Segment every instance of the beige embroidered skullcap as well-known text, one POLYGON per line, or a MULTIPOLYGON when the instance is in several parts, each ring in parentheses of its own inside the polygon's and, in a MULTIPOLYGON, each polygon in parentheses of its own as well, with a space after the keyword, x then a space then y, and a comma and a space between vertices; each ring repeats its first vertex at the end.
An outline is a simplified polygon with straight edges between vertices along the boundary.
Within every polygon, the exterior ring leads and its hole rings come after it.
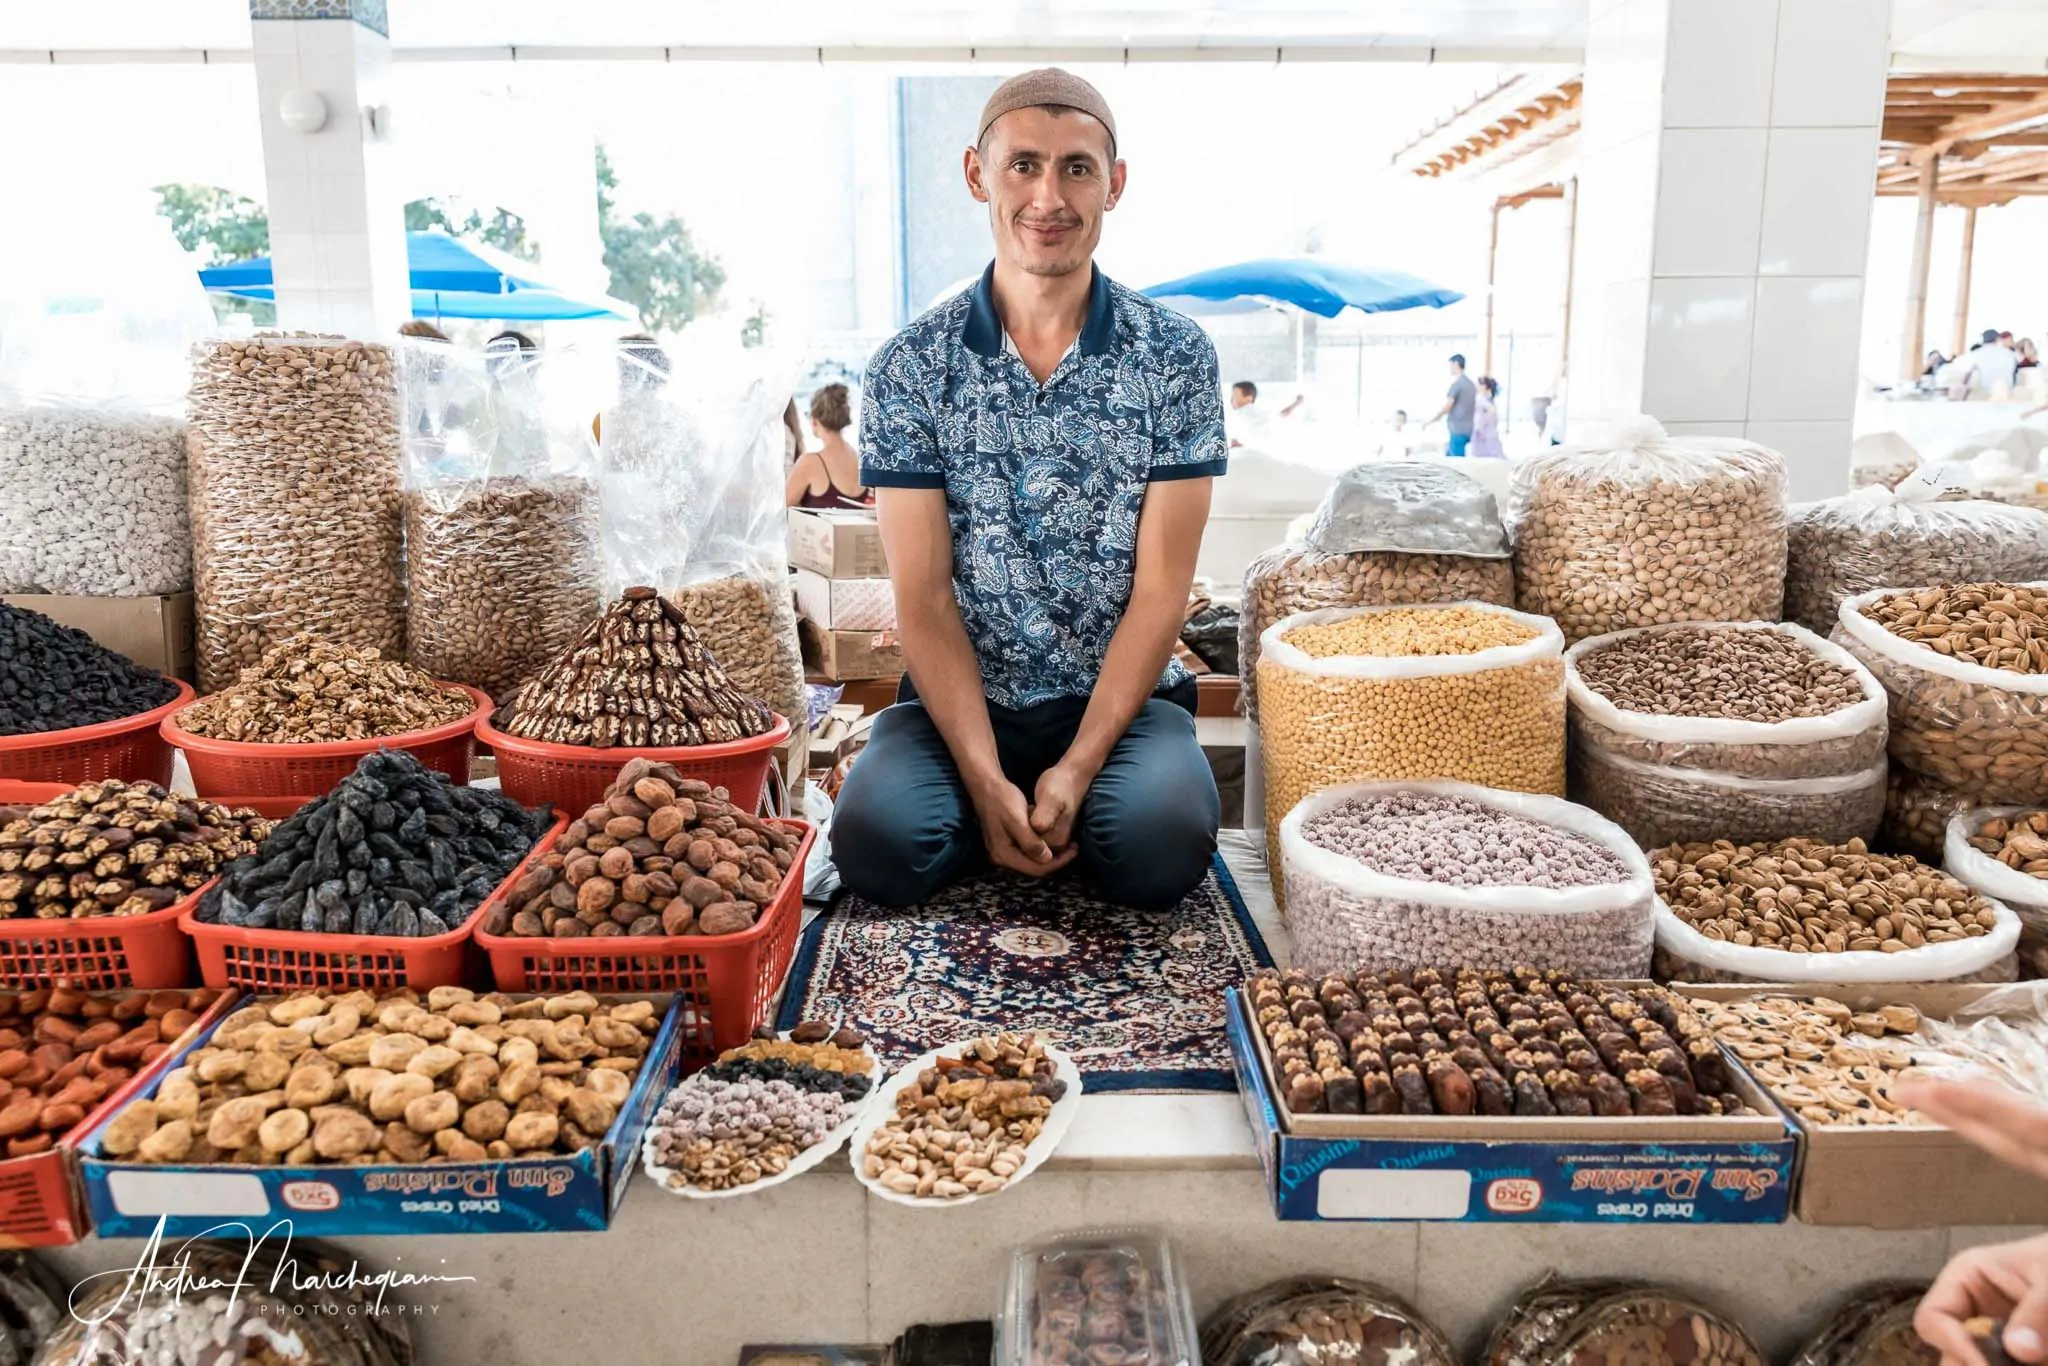
POLYGON ((978 147, 996 120, 1009 113, 1021 109, 1052 106, 1074 109, 1092 116, 1104 125, 1109 134, 1111 157, 1115 156, 1117 138, 1115 120, 1105 99, 1091 83, 1059 68, 1047 67, 1024 73, 1004 81, 991 96, 983 109, 976 141, 978 147))

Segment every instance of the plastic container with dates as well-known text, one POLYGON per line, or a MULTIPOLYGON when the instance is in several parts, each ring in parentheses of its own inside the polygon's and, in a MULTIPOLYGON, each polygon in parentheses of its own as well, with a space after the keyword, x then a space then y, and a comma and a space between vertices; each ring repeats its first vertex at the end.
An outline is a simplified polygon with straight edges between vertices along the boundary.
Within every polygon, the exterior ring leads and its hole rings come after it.
POLYGON ((1014 1252, 996 1324, 993 1366, 1082 1366, 1111 1360, 1157 1366, 1200 1366, 1201 1359, 1189 1295, 1173 1247, 1155 1230, 1111 1229, 1071 1234, 1025 1245, 1014 1252))

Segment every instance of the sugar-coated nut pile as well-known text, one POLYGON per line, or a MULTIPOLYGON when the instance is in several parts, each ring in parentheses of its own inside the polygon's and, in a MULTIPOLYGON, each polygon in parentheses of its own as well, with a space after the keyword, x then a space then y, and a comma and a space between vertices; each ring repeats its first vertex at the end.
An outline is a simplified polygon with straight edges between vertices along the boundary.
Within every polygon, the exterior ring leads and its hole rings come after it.
POLYGON ((316 743, 400 736, 461 721, 476 708, 469 694, 443 686, 417 668, 382 656, 374 649, 332 644, 308 633, 283 640, 266 650, 258 663, 242 671, 239 681, 184 708, 173 717, 174 724, 195 735, 245 743, 316 743))
POLYGON ((103 723, 137 715, 168 703, 178 695, 176 683, 100 645, 84 632, 62 625, 41 614, 0 601, 0 736, 44 733, 103 723))
POLYGON ((1862 614, 1896 636, 1957 660, 2015 674, 2048 674, 2048 589, 1996 582, 1943 585, 1883 596, 1862 607, 1862 614))
POLYGON ((1498 908, 1484 909, 1432 901, 1425 890, 1411 898, 1371 895, 1300 865, 1284 850, 1295 966, 1310 972, 1387 970, 1419 962, 1453 962, 1482 967, 1511 967, 1526 963, 1595 976, 1641 976, 1649 966, 1654 927, 1648 886, 1632 891, 1624 886, 1632 872, 1619 856, 1593 839, 1457 796, 1398 792, 1352 797, 1303 822, 1302 835, 1309 844, 1356 861, 1372 873, 1450 887, 1502 889, 1498 908), (1573 888, 1606 885, 1612 895, 1601 909, 1548 913, 1523 903, 1512 893, 1516 887, 1573 888))
POLYGON ((1627 635, 1575 659, 1575 668, 1588 687, 1622 710, 1653 715, 1726 719, 1764 724, 1829 715, 1864 700, 1862 684, 1853 671, 1824 659, 1800 641, 1779 632, 1702 626, 1627 635))
POLYGON ((713 1191, 746 1186, 779 1174, 848 1119, 871 1088, 875 1063, 858 1034, 807 1021, 786 1040, 762 1037, 720 1055, 715 1063, 681 1082, 667 1097, 650 1130, 649 1145, 668 1186, 713 1191), (826 1039, 796 1043, 798 1035, 826 1034, 826 1039))
POLYGON ((545 667, 518 691, 502 728, 510 734, 549 743, 595 747, 679 747, 723 743, 766 732, 774 724, 767 705, 740 691, 690 626, 649 587, 633 587, 585 628, 570 650, 545 667))
POLYGON ((1893 953, 1985 935, 1998 923, 1993 905, 1952 877, 1911 857, 1871 853, 1861 839, 1833 846, 1804 838, 1741 846, 1728 841, 1669 846, 1655 851, 1650 860, 1659 895, 1675 915, 1711 940, 1801 954, 1877 951, 1893 953))
POLYGON ((954 1199, 999 1191, 1017 1175, 1065 1089, 1040 1037, 1007 1035, 981 1037, 942 1057, 896 1094, 896 1111, 872 1132, 858 1161, 865 1175, 891 1192, 922 1198, 954 1199))
POLYGON ((214 1002, 219 993, 208 990, 131 991, 90 994, 67 987, 0 993, 0 1135, 9 1159, 47 1150, 135 1074, 164 1055, 214 1002))
POLYGON ((0 806, 0 917, 69 918, 140 915, 164 910, 205 884, 230 861, 255 849, 272 824, 250 810, 231 810, 203 800, 172 795, 156 785, 108 779, 84 785, 55 800, 32 807, 0 806))
POLYGON ((1657 988, 1630 989, 1580 981, 1556 972, 1424 968, 1350 977, 1268 969, 1252 977, 1246 991, 1270 1055, 1282 1101, 1292 1113, 1541 1116, 1651 1116, 1746 1113, 1718 1047, 1686 1003, 1657 988))
POLYGON ((2012 869, 2036 878, 2048 880, 2048 811, 2038 810, 1985 820, 1967 840, 1972 847, 2012 869))
POLYGON ((533 479, 504 477, 469 483, 408 490, 404 503, 407 580, 407 649, 410 662, 433 677, 469 684, 502 701, 509 699, 518 686, 571 646, 603 604, 598 494, 590 480, 565 476, 533 479))
POLYGON ((1457 657, 1493 647, 1526 644, 1536 633, 1511 618, 1465 606, 1372 612, 1286 632, 1284 640, 1317 660, 1340 656, 1446 656, 1446 671, 1417 677, 1352 677, 1338 669, 1296 668, 1266 655, 1259 664, 1262 691, 1261 742, 1265 761, 1268 867, 1280 868, 1278 825, 1301 799, 1323 787, 1356 780, 1453 779, 1504 789, 1561 795, 1564 787, 1565 713, 1564 665, 1560 654, 1547 654, 1498 668, 1456 673, 1457 657))
POLYGON ((1882 588, 1996 580, 2015 582, 2048 577, 2048 513, 1979 500, 1868 504, 1860 498, 1835 498, 1795 507, 1790 514, 1785 616, 1824 636, 1833 630, 1843 600, 1882 588))
POLYGON ((1514 570, 1520 609, 1556 619, 1568 642, 1631 627, 1690 621, 1779 620, 1786 565, 1785 465, 1781 455, 1754 447, 1723 454, 1658 456, 1655 474, 1630 478, 1614 457, 1564 451, 1536 458, 1517 470, 1515 483, 1514 570), (1691 476, 1679 478, 1681 458, 1691 476))
POLYGON ((151 1163, 290 1165, 484 1161, 572 1153, 602 1141, 630 1092, 661 1019, 650 1001, 603 1003, 585 991, 550 997, 479 996, 465 987, 437 987, 428 992, 301 992, 254 1003, 230 1015, 210 1038, 164 1077, 153 1096, 133 1102, 117 1114, 102 1134, 107 1156, 151 1163))
POLYGON ((1911 1005, 1888 1005, 1862 1013, 1828 997, 1797 998, 1774 996, 1741 1001, 1694 1001, 1694 1006, 1717 1037, 1741 1060, 1745 1068, 1805 1123, 1824 1126, 1875 1126, 1919 1122, 1918 1116, 1891 1099, 1890 1089, 1913 1064, 1912 1040, 1923 1022, 1911 1005))
POLYGON ((257 849, 234 862, 198 906, 197 919, 233 927, 412 938, 440 935, 459 928, 528 853, 549 819, 546 811, 528 812, 497 791, 455 785, 404 752, 381 751, 367 757, 327 795, 308 803, 272 830, 257 849))
POLYGON ((375 648, 389 658, 402 658, 405 644, 400 491, 400 423, 392 353, 383 345, 304 335, 259 334, 198 347, 188 401, 190 492, 201 692, 217 692, 279 640, 310 630, 332 643, 375 648))
POLYGON ((191 547, 186 488, 186 428, 181 418, 83 409, 0 407, 0 593, 45 593, 82 596, 148 596, 183 592, 191 584, 191 547))
POLYGON ((523 937, 727 935, 751 929, 773 901, 791 867, 800 839, 790 829, 762 820, 732 805, 726 790, 684 777, 672 766, 638 759, 628 762, 601 801, 572 821, 547 853, 534 861, 509 892, 492 932, 523 937))
MULTIPOLYGON (((806 697, 803 665, 792 592, 780 579, 772 586, 752 576, 743 574, 713 579, 668 591, 666 598, 725 672, 733 687, 785 717, 800 718, 805 715, 806 697)), ((806 743, 800 727, 790 743, 800 746, 806 743)))
POLYGON ((1301 612, 1326 608, 1481 601, 1509 608, 1515 604, 1511 561, 1442 554, 1410 554, 1374 551, 1331 554, 1300 546, 1283 546, 1253 559, 1245 574, 1239 633, 1239 666, 1245 713, 1258 720, 1257 667, 1263 633, 1278 621, 1301 612))

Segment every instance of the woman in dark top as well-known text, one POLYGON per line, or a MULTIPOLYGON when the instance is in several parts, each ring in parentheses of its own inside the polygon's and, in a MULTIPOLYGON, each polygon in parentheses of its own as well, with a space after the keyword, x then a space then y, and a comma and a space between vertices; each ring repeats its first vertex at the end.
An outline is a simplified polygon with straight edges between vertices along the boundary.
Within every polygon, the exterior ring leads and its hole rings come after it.
POLYGON ((789 506, 820 509, 872 507, 873 494, 859 483, 859 456, 844 435, 852 420, 848 387, 840 382, 821 387, 812 397, 809 410, 812 427, 823 448, 800 453, 786 483, 786 502, 789 506))

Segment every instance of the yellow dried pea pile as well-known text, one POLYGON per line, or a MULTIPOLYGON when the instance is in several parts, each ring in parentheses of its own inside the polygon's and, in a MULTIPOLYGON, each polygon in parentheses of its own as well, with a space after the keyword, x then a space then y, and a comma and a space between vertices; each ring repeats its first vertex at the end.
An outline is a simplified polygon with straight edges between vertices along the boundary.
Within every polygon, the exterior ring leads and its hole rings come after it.
POLYGON ((1278 639, 1297 653, 1270 650, 1259 662, 1269 864, 1279 884, 1278 825, 1301 799, 1324 787, 1357 780, 1449 779, 1514 790, 1562 796, 1565 782, 1565 672, 1560 639, 1500 667, 1468 670, 1460 657, 1499 647, 1535 646, 1542 633, 1521 619, 1474 605, 1373 610, 1283 631, 1278 639), (1419 675, 1374 671, 1371 660, 1443 658, 1444 669, 1419 675))
POLYGON ((102 1144, 108 1156, 144 1162, 249 1165, 380 1164, 499 1159, 571 1153, 600 1142, 629 1093, 661 1020, 651 1001, 603 1003, 585 991, 552 997, 479 996, 464 987, 436 987, 424 995, 407 987, 379 996, 360 990, 347 993, 303 992, 250 1005, 229 1016, 210 1039, 165 1076, 154 1097, 131 1102, 107 1127, 102 1144))

